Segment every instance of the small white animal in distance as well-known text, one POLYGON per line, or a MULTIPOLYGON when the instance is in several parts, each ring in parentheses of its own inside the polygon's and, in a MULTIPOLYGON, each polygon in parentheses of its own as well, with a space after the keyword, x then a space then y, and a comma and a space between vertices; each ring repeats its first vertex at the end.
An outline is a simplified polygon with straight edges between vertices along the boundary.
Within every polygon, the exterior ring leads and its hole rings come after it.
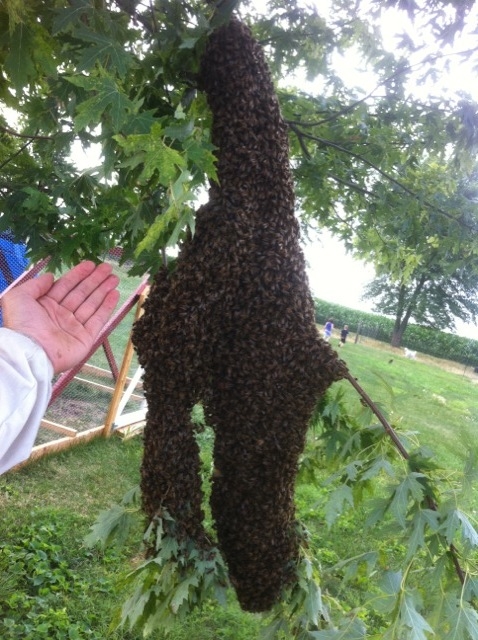
POLYGON ((410 359, 416 359, 417 352, 412 350, 410 350, 405 347, 404 349, 405 353, 405 357, 409 358, 410 359))

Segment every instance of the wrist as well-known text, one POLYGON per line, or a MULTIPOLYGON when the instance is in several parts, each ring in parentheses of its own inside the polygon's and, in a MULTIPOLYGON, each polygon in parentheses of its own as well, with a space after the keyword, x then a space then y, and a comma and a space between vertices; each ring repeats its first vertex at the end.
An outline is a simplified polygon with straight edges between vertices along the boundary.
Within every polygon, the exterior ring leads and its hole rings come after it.
POLYGON ((40 342, 39 342, 32 336, 27 333, 5 326, 0 328, 0 332, 4 332, 8 339, 9 334, 15 337, 15 348, 23 349, 26 353, 31 350, 32 354, 41 353, 44 357, 50 370, 50 378, 52 378, 55 372, 53 364, 47 352, 40 342))

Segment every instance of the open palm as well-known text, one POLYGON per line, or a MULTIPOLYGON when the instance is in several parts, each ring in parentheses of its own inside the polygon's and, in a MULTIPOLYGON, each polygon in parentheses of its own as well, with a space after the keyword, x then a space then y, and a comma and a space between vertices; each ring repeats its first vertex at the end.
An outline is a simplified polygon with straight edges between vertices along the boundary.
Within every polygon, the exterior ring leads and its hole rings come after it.
POLYGON ((55 282, 52 274, 45 274, 24 283, 6 293, 2 301, 4 320, 4 326, 29 336, 43 348, 52 363, 55 373, 67 370, 87 356, 96 338, 117 304, 120 293, 116 290, 119 280, 112 272, 111 266, 104 263, 97 266, 92 262, 85 260, 55 282))

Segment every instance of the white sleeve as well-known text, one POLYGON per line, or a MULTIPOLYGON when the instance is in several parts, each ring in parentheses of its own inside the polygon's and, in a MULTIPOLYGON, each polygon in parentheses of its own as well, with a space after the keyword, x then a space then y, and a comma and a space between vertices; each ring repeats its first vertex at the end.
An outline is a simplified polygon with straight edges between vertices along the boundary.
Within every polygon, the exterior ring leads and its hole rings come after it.
POLYGON ((53 367, 44 350, 29 338, 10 329, 0 328, 0 474, 28 458, 32 448, 43 416, 51 396, 51 381, 53 374, 53 367))

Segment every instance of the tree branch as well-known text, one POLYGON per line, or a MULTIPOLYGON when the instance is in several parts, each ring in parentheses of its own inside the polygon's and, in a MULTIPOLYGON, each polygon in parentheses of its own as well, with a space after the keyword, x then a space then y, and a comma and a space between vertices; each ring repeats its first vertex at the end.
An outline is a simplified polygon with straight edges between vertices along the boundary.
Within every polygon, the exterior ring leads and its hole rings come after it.
POLYGON ((51 136, 43 136, 36 134, 31 135, 29 134, 22 134, 15 131, 9 128, 4 126, 0 126, 0 131, 9 135, 22 139, 26 139, 31 141, 36 140, 51 140, 55 139, 51 136))
POLYGON ((24 149, 30 145, 33 139, 29 139, 11 156, 7 158, 4 162, 0 164, 0 170, 1 170, 10 162, 16 157, 22 153, 24 149))
POLYGON ((351 189, 363 195, 374 197, 374 193, 360 186, 343 179, 333 174, 328 174, 329 177, 339 183, 350 188, 351 189))
POLYGON ((474 53, 476 49, 470 49, 459 52, 455 52, 447 54, 437 54, 434 56, 430 56, 412 65, 409 65, 398 70, 378 83, 367 95, 325 118, 316 122, 290 121, 290 123, 306 127, 310 127, 319 126, 335 120, 351 112, 369 99, 373 97, 376 91, 380 88, 401 75, 409 72, 421 66, 440 59, 458 55, 465 55, 474 53))
MULTIPOLYGON (((376 405, 348 370, 345 377, 351 384, 365 403, 371 410, 378 419, 386 432, 391 439, 401 456, 405 460, 409 460, 410 456, 400 440, 396 432, 376 405)), ((467 574, 460 565, 458 551, 454 545, 450 544, 448 548, 449 553, 452 559, 455 570, 462 585, 465 583, 467 574)), ((425 495, 425 500, 429 509, 434 511, 438 511, 438 506, 430 495, 425 495)))
MULTIPOLYGON (((380 175, 418 201, 421 197, 412 190, 388 173, 383 170, 377 165, 360 154, 353 152, 338 144, 324 138, 310 134, 300 130, 296 124, 291 125, 288 121, 285 121, 298 136, 314 141, 327 147, 331 147, 356 159, 373 169, 380 175)), ((426 200, 422 200, 422 204, 451 220, 470 230, 474 231, 473 226, 466 223, 464 221, 458 220, 451 214, 426 200)), ((310 159, 310 152, 308 152, 309 156, 310 159)))

